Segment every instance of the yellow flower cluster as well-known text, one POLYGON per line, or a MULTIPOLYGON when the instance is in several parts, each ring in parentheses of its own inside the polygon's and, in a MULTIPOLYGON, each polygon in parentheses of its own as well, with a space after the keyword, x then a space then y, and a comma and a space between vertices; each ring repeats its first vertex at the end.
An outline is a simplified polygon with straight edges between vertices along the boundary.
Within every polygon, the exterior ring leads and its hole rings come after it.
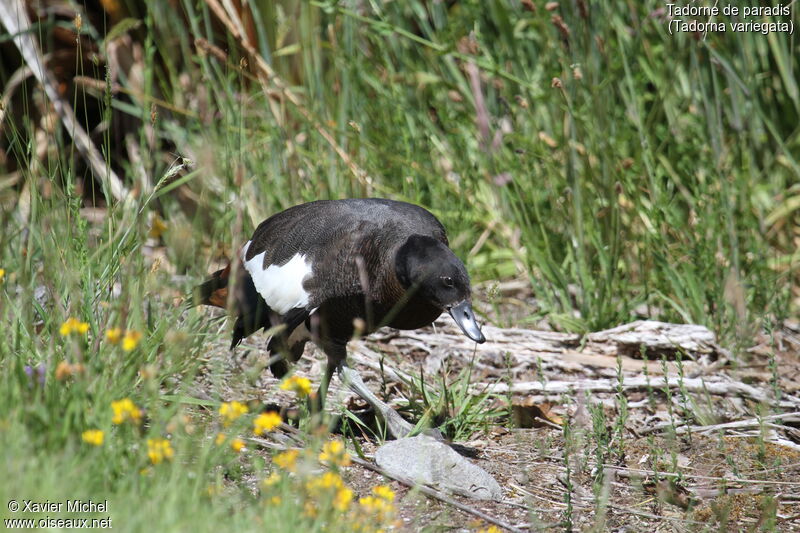
POLYGON ((127 330, 122 340, 122 347, 124 351, 129 352, 134 350, 138 345, 143 335, 140 332, 132 330, 127 330))
POLYGON ((165 460, 171 460, 174 456, 174 450, 167 439, 159 438, 155 439, 147 439, 148 451, 148 456, 152 464, 155 465, 159 464, 165 460))
POLYGON ((301 454, 309 459, 313 456, 296 449, 290 449, 273 456, 273 462, 279 470, 272 472, 261 484, 266 502, 280 503, 282 494, 292 494, 292 500, 301 505, 304 518, 315 520, 327 517, 333 512, 343 513, 345 519, 351 526, 351 530, 366 533, 383 531, 392 524, 396 511, 394 504, 395 494, 387 485, 375 486, 371 495, 358 500, 358 505, 353 505, 355 497, 354 491, 346 485, 337 468, 350 462, 341 439, 325 442, 319 460, 334 467, 318 475, 310 475, 310 469, 297 467, 301 454), (287 471, 295 475, 286 475, 287 471))
POLYGON ((282 420, 279 414, 275 412, 268 412, 262 413, 254 420, 254 431, 255 435, 259 436, 272 430, 279 426, 282 422, 282 420))
POLYGON ((124 398, 124 399, 112 402, 111 406, 113 411, 113 415, 112 422, 117 425, 122 424, 127 421, 137 424, 141 421, 142 415, 142 411, 128 398, 124 398))
POLYGON ((223 426, 228 427, 236 420, 243 415, 248 413, 248 407, 244 404, 237 401, 233 401, 231 402, 224 402, 220 405, 219 412, 222 419, 223 426))
POLYGON ((326 442, 321 453, 319 455, 319 462, 333 466, 345 467, 351 465, 351 459, 345 448, 343 441, 337 439, 326 442))
POLYGON ((92 430, 87 430, 82 433, 82 440, 87 443, 96 446, 102 446, 104 439, 104 431, 97 429, 90 429, 92 430))
POLYGON ((498 527, 494 525, 491 525, 486 528, 482 528, 475 533, 502 533, 502 530, 498 527))
POLYGON ((84 372, 85 368, 83 364, 79 363, 71 364, 63 359, 57 366, 55 372, 55 378, 59 381, 65 381, 70 377, 84 372))
POLYGON ((294 392, 301 398, 309 396, 311 393, 311 382, 306 378, 294 375, 282 382, 280 386, 280 389, 294 392))
MULTIPOLYGON (((240 453, 245 447, 245 442, 239 438, 235 438, 230 441, 231 448, 237 453, 240 453)), ((226 442, 227 436, 223 433, 218 433, 215 441, 218 446, 220 446, 226 442)))
POLYGON ((121 341, 123 334, 123 330, 118 327, 107 329, 106 334, 106 340, 112 344, 117 344, 121 341))
POLYGON ((272 472, 268 478, 265 478, 262 482, 262 487, 266 488, 271 487, 277 484, 281 481, 282 477, 278 472, 272 472))
POLYGON ((295 472, 296 468, 297 460, 299 456, 299 450, 295 449, 290 449, 277 454, 273 458, 273 462, 280 468, 289 472, 295 472))
POLYGON ((396 494, 387 486, 380 485, 373 488, 372 495, 360 498, 359 501, 359 506, 362 510, 371 515, 376 517, 378 521, 382 522, 386 521, 394 514, 395 510, 393 503, 396 494))
POLYGON ((345 486, 343 481, 339 474, 331 471, 327 471, 321 476, 312 478, 307 481, 305 487, 308 494, 314 501, 318 501, 327 496, 333 495, 331 502, 335 509, 342 512, 347 510, 353 498, 354 494, 352 490, 345 486))
POLYGON ((319 492, 320 490, 333 488, 338 489, 344 487, 344 483, 341 477, 336 473, 331 471, 327 471, 319 477, 311 477, 306 483, 306 490, 310 492, 319 492))
POLYGON ((0 283, 2 283, 4 279, 6 272, 6 270, 2 268, 0 268, 0 283))
POLYGON ((81 335, 85 335, 89 329, 89 323, 80 321, 77 319, 70 316, 60 327, 59 332, 61 336, 68 336, 74 333, 81 335))
POLYGON ((352 500, 353 500, 354 494, 352 490, 346 487, 338 489, 335 496, 334 495, 333 504, 334 508, 339 511, 345 511, 349 506, 352 500))
POLYGON ((395 498, 395 494, 388 485, 380 485, 373 488, 373 494, 379 498, 389 502, 393 502, 395 498))
MULTIPOLYGON (((220 405, 219 412, 224 427, 228 427, 234 422, 242 416, 248 413, 249 409, 245 404, 236 401, 224 402, 220 405)), ((239 438, 234 438, 229 443, 231 447, 236 453, 240 453, 245 447, 245 442, 239 438)), ((270 422, 262 419, 259 423, 258 418, 255 423, 256 425, 254 431, 258 434, 259 429, 263 430, 270 422)), ((227 436, 223 433, 219 433, 216 438, 216 443, 219 447, 227 440, 227 436)), ((279 418, 278 425, 280 422, 280 416, 279 418)))
MULTIPOLYGON (((345 486, 343 480, 337 472, 327 471, 319 476, 313 476, 303 475, 299 480, 295 477, 286 477, 280 472, 273 471, 269 477, 262 481, 262 487, 266 490, 270 490, 272 501, 279 497, 275 495, 273 487, 284 480, 296 480, 305 500, 304 507, 305 516, 315 518, 318 512, 318 508, 325 508, 326 502, 338 511, 345 511, 354 497, 352 490, 345 486)), ((275 455, 272 462, 283 472, 298 473, 298 460, 302 452, 297 449, 289 449, 275 455)), ((310 459, 310 455, 306 452, 305 456, 310 459)))
POLYGON ((123 335, 123 329, 116 327, 106 330, 106 340, 112 344, 117 344, 121 343, 122 349, 127 352, 133 351, 138 345, 142 337, 142 333, 134 330, 126 330, 123 335))
POLYGON ((149 236, 156 239, 160 238, 162 234, 166 231, 167 227, 166 223, 157 215, 153 215, 151 222, 151 226, 148 233, 149 236))

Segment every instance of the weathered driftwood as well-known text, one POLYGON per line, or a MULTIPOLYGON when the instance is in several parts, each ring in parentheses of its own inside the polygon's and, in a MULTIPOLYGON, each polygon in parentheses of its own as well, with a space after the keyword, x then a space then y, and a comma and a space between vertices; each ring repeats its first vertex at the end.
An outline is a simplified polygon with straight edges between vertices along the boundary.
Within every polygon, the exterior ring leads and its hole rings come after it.
MULTIPOLYGON (((511 394, 525 394, 534 393, 551 395, 574 394, 585 391, 590 392, 614 393, 620 390, 624 391, 639 390, 662 390, 667 386, 671 389, 682 389, 687 392, 694 393, 728 396, 741 396, 765 403, 771 403, 772 399, 761 390, 741 382, 731 381, 712 381, 708 379, 655 376, 649 378, 645 376, 626 378, 621 382, 611 379, 584 380, 574 381, 547 381, 543 383, 539 381, 512 383, 510 390, 511 394)), ((473 386, 472 390, 476 392, 482 391, 501 394, 509 392, 509 387, 506 383, 497 383, 484 386, 480 384, 473 386)))
POLYGON ((688 355, 695 354, 715 354, 719 351, 714 334, 703 326, 688 324, 673 324, 648 320, 642 320, 587 335, 588 344, 601 353, 605 350, 610 350, 609 355, 624 354, 638 354, 644 351, 649 354, 671 354, 684 353, 688 355))
POLYGON ((427 374, 435 373, 441 365, 442 361, 453 355, 462 356, 474 353, 477 367, 488 364, 496 368, 508 368, 515 374, 524 373, 526 369, 534 373, 538 368, 586 376, 589 369, 594 369, 597 375, 612 377, 620 364, 624 372, 637 372, 646 369, 650 375, 679 372, 676 360, 680 357, 684 375, 695 375, 708 363, 722 356, 724 352, 716 345, 714 334, 702 326, 673 324, 651 321, 639 321, 615 328, 586 335, 530 330, 515 328, 504 329, 486 325, 483 329, 488 341, 478 347, 460 332, 448 316, 436 322, 434 329, 390 334, 358 344, 355 351, 364 351, 363 347, 368 346, 386 352, 394 352, 402 356, 415 351, 428 354, 423 368, 427 374))

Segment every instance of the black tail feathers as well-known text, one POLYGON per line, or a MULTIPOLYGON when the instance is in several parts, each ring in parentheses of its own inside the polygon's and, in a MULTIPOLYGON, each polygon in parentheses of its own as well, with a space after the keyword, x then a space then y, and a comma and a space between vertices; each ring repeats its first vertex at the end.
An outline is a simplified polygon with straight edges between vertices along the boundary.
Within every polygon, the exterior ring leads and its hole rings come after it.
POLYGON ((192 305, 210 305, 223 308, 227 308, 228 292, 228 285, 231 268, 230 264, 224 268, 213 273, 209 279, 195 289, 191 302, 192 305))

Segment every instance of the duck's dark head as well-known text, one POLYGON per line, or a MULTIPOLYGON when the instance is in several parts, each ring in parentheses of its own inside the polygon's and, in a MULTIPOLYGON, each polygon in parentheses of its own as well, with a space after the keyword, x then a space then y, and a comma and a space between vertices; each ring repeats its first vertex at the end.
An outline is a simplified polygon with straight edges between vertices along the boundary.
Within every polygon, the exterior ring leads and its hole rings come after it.
POLYGON ((398 279, 405 289, 413 291, 433 305, 449 313, 464 333, 471 339, 480 344, 486 341, 476 321, 471 305, 471 290, 469 277, 463 264, 445 244, 431 237, 419 235, 411 235, 398 251, 395 266, 398 279))

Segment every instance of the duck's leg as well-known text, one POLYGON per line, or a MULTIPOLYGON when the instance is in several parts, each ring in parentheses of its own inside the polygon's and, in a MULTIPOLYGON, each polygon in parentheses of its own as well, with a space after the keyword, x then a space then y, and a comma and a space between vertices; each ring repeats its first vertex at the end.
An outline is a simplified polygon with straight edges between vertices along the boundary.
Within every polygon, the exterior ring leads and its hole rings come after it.
POLYGON ((363 381, 358 372, 350 368, 345 361, 341 361, 338 366, 339 376, 348 387, 362 398, 369 403, 372 408, 382 417, 386 424, 387 430, 390 434, 396 438, 400 438, 408 435, 414 430, 414 426, 402 418, 399 413, 376 397, 363 381))
MULTIPOLYGON (((415 426, 402 418, 399 413, 375 396, 363 381, 359 373, 346 364, 346 342, 329 341, 323 345, 323 350, 328 357, 326 372, 321 383, 319 395, 327 394, 328 385, 334 370, 338 371, 340 378, 350 389, 366 401, 385 422, 388 434, 396 438, 402 438, 414 431, 415 426)), ((439 430, 434 429, 423 432, 439 440, 444 440, 439 430)))

